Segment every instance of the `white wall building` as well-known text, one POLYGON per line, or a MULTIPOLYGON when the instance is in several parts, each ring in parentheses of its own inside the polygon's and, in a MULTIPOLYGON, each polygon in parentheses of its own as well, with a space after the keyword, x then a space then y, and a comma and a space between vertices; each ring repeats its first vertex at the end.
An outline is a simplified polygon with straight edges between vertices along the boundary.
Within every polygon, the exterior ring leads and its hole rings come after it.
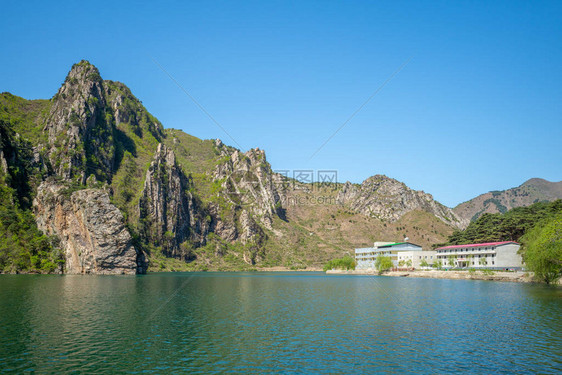
POLYGON ((388 256, 392 259, 394 266, 398 266, 398 254, 404 252, 421 252, 423 247, 409 242, 401 242, 397 243, 387 242, 375 242, 373 248, 359 248, 355 249, 355 253, 356 269, 375 269, 375 261, 378 256, 388 256))
POLYGON ((421 268, 421 263, 425 260, 429 266, 430 265, 434 264, 437 259, 437 251, 404 251, 397 254, 398 268, 406 267, 410 267, 418 269, 421 268), (401 266, 401 262, 404 262, 404 266, 401 266), (411 265, 408 265, 408 261, 409 261, 411 265))
POLYGON ((523 268, 522 259, 518 252, 520 245, 512 241, 505 241, 503 242, 497 242, 474 244, 454 245, 437 248, 437 260, 441 261, 443 268, 473 268, 502 269, 513 269, 518 270, 523 268))

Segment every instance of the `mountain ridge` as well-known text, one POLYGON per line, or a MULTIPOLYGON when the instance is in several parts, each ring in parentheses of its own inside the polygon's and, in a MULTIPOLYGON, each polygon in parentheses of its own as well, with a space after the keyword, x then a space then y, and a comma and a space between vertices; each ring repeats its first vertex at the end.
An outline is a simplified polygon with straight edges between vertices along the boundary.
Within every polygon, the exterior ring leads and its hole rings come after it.
MULTIPOLYGON (((2 140, 2 180, 7 189, 19 189, 20 181, 7 176, 17 168, 31 175, 26 201, 20 199, 22 208, 33 204, 36 223, 50 236, 52 249, 61 248, 66 259, 66 271, 74 273, 131 273, 164 270, 237 270, 279 266, 296 269, 319 266, 327 260, 351 252, 353 248, 370 245, 375 240, 401 240, 406 237, 425 246, 442 241, 457 228, 466 224, 450 209, 435 201, 430 194, 408 188, 404 183, 382 175, 373 176, 358 184, 306 184, 273 172, 264 151, 257 148, 243 152, 218 140, 202 140, 176 129, 165 128, 142 104, 122 82, 103 80, 96 66, 84 60, 73 65, 61 87, 51 99, 29 101, 7 93, 0 94, 0 121, 16 135, 2 140), (17 166, 4 152, 9 142, 16 147, 28 147, 23 166, 17 166), (117 234, 118 242, 104 240, 117 234), (112 225, 93 225, 98 222, 112 225), (24 143, 13 140, 24 138, 24 143)), ((19 272, 36 269, 33 250, 18 262, 0 242, 0 272, 19 272)))
POLYGON ((562 181, 557 182, 553 182, 540 178, 535 177, 528 180, 516 187, 504 190, 487 192, 460 204, 453 208, 454 212, 461 217, 468 220, 473 221, 485 213, 504 213, 512 208, 531 205, 531 204, 543 201, 547 202, 562 198, 562 181))

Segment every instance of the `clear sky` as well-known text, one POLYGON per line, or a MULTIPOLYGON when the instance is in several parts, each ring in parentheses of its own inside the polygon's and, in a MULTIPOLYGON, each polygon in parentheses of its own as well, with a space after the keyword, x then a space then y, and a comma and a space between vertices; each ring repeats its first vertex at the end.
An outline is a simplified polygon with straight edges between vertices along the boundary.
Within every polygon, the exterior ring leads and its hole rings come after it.
POLYGON ((98 67, 103 78, 122 81, 165 126, 179 129, 201 138, 220 138, 226 143, 246 150, 255 146, 265 150, 273 169, 337 169, 339 181, 360 182, 373 174, 385 174, 419 190, 423 190, 450 207, 485 192, 517 186, 533 176, 555 181, 562 180, 562 1, 298 1, 239 1, 113 2, 13 1, 3 2, 0 18, 0 89, 27 98, 50 98, 60 86, 72 64, 85 58, 98 67), (235 144, 161 71, 151 58, 159 62, 235 138, 235 144), (409 63, 310 160, 311 155, 410 57, 409 63))

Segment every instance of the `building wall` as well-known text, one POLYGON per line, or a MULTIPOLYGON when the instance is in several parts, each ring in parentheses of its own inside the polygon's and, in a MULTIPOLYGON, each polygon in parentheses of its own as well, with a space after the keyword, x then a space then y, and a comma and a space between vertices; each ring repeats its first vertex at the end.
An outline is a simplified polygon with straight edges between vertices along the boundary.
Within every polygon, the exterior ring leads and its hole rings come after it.
POLYGON ((509 244, 500 246, 501 250, 497 252, 497 263, 496 268, 518 268, 522 267, 522 259, 521 255, 517 253, 521 245, 515 244, 509 244))
POLYGON ((437 257, 437 251, 404 251, 398 253, 397 260, 397 266, 400 267, 399 264, 401 260, 408 261, 406 260, 411 260, 413 268, 421 268, 421 263, 423 259, 430 265, 436 261, 437 257))
POLYGON ((359 248, 355 249, 355 253, 356 269, 374 269, 374 248, 359 248))
POLYGON ((519 244, 505 244, 501 245, 449 249, 437 249, 437 260, 441 260, 443 268, 452 268, 449 264, 449 257, 453 256, 454 264, 453 268, 476 268, 499 269, 518 269, 522 268, 522 258, 517 252, 520 246, 519 244))
POLYGON ((375 269, 375 261, 378 256, 388 256, 392 259, 394 266, 398 266, 398 254, 399 254, 405 251, 410 252, 421 252, 422 248, 414 244, 406 243, 393 246, 384 246, 369 248, 359 248, 355 250, 356 269, 375 269))

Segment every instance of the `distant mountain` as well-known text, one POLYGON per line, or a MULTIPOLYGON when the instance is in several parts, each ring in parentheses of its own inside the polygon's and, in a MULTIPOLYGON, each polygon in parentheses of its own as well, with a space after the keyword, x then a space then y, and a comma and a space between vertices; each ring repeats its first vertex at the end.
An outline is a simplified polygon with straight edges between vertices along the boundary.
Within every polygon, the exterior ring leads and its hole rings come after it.
POLYGON ((360 185, 355 185, 348 182, 344 185, 337 198, 338 203, 348 207, 355 212, 383 220, 395 221, 402 217, 406 213, 416 210, 428 212, 449 225, 460 228, 468 225, 468 221, 462 219, 449 208, 434 200, 432 195, 421 191, 412 190, 403 183, 383 175, 376 175, 367 179, 360 185))
POLYGON ((540 202, 553 201, 557 199, 562 199, 562 181, 558 182, 552 182, 538 178, 532 178, 517 187, 501 191, 492 191, 478 196, 466 202, 460 204, 453 209, 456 214, 463 218, 473 221, 485 213, 504 213, 515 207, 528 206, 534 203, 540 202))

